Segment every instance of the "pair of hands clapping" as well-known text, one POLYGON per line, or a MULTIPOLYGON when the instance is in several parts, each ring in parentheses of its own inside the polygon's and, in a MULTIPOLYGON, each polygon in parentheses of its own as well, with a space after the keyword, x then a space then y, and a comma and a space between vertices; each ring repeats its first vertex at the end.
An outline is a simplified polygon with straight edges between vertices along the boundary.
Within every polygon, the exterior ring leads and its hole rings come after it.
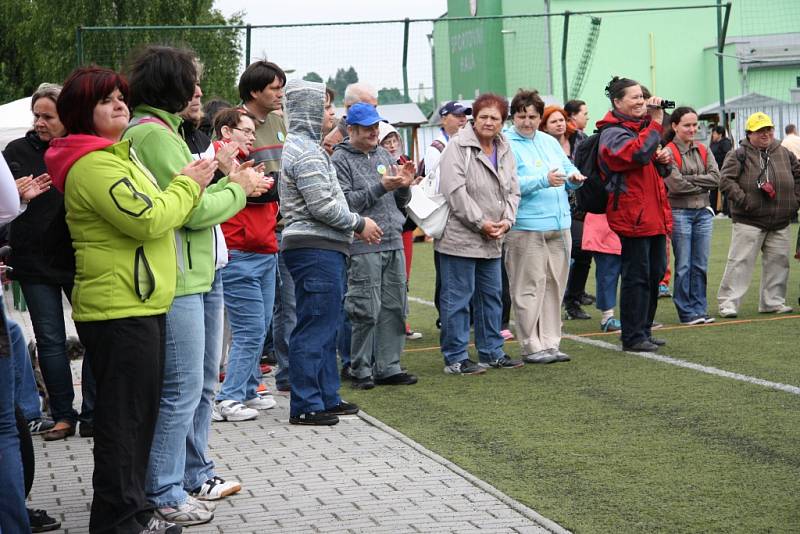
POLYGON ((381 182, 384 188, 388 191, 393 191, 399 188, 408 187, 419 182, 422 177, 416 177, 416 166, 413 161, 409 161, 401 165, 391 165, 388 173, 381 178, 381 182))

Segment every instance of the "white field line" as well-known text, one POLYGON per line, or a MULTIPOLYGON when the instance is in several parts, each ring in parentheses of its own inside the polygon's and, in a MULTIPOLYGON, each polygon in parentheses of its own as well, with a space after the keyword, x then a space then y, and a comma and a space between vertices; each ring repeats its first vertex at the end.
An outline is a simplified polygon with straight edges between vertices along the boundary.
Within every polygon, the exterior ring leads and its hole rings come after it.
MULTIPOLYGON (((695 363, 661 354, 642 352, 633 352, 623 351, 620 346, 602 341, 572 335, 564 334, 563 338, 580 343, 605 349, 620 352, 647 359, 712 375, 761 386, 796 395, 800 395, 800 387, 766 380, 695 363)), ((415 297, 408 296, 408 300, 417 303, 433 307, 433 302, 415 297)))

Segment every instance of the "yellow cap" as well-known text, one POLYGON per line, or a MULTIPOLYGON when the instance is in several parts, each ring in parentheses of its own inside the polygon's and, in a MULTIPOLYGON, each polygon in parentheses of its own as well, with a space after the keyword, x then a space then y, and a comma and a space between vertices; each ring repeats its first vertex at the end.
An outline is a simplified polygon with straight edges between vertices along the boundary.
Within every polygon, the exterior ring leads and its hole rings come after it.
POLYGON ((756 112, 749 116, 746 122, 745 129, 748 132, 754 132, 766 127, 774 128, 774 125, 771 120, 769 116, 762 112, 756 112))

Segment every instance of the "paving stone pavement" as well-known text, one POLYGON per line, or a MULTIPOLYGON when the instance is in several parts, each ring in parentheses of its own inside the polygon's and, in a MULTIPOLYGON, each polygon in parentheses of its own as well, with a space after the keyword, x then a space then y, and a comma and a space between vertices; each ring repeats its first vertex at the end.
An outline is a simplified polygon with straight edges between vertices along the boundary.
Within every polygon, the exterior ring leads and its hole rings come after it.
MULTIPOLYGON (((338 425, 331 427, 308 427, 288 425, 288 396, 276 395, 277 406, 249 422, 211 424, 210 448, 220 476, 241 481, 244 489, 239 494, 219 502, 213 523, 185 529, 190 534, 220 533, 327 532, 373 533, 427 532, 562 533, 566 530, 367 415, 342 417, 338 425)), ((35 437, 36 475, 29 506, 43 508, 62 521, 63 531, 69 534, 88 532, 92 472, 91 439, 74 437, 58 442, 47 442, 35 437)), ((32 336, 28 317, 12 310, 7 297, 7 308, 32 336)), ((273 386, 271 378, 265 376, 268 386, 273 386)))

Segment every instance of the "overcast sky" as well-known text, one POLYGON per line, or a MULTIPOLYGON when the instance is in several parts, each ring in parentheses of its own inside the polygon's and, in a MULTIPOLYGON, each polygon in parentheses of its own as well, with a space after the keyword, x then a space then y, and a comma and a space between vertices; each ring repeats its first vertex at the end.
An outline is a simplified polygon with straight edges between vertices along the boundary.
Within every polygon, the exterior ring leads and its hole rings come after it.
POLYGON ((270 0, 216 0, 213 5, 227 16, 239 11, 246 11, 245 22, 251 24, 284 24, 320 22, 372 20, 390 20, 407 18, 437 18, 447 10, 447 0, 396 0, 392 1, 370 0, 286 0, 282 1, 270 0))
MULTIPOLYGON (((266 58, 279 64, 282 68, 296 71, 289 77, 302 76, 311 71, 317 72, 324 79, 334 75, 338 68, 355 67, 361 81, 369 82, 379 89, 383 87, 403 87, 402 72, 403 24, 370 24, 364 25, 278 29, 254 29, 252 33, 251 59, 266 58)), ((307 23, 399 20, 407 17, 411 19, 433 19, 445 14, 448 0, 294 0, 274 1, 215 0, 214 6, 227 16, 243 10, 245 23, 255 25, 298 24, 307 23)), ((408 60, 410 97, 415 101, 421 84, 425 96, 432 96, 431 50, 427 36, 432 30, 432 23, 415 23, 410 26, 408 60)))

